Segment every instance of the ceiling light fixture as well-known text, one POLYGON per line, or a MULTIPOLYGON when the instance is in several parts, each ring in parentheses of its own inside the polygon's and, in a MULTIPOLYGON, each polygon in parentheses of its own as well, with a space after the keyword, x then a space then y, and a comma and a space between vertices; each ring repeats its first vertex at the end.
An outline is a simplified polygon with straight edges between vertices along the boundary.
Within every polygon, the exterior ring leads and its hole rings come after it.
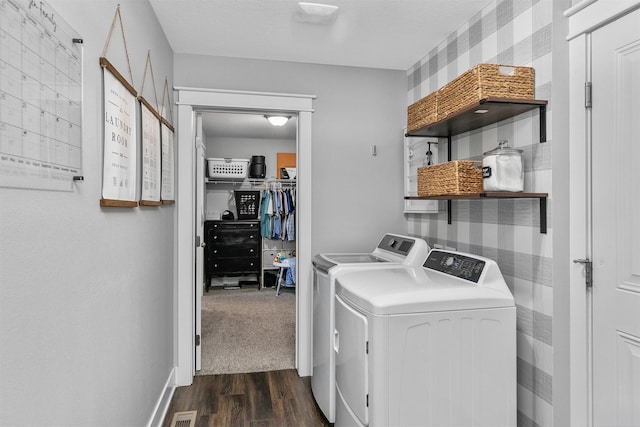
POLYGON ((490 110, 484 109, 477 109, 479 110, 475 110, 474 113, 479 114, 484 114, 488 112, 490 110))
POLYGON ((269 116, 265 115, 264 117, 268 120, 271 125, 280 127, 287 123, 288 121, 291 117, 289 116, 279 116, 275 115, 273 116, 269 116))
POLYGON ((324 4, 304 2, 298 2, 298 4, 294 15, 296 20, 300 22, 304 22, 316 24, 324 24, 326 25, 332 23, 336 18, 339 10, 338 6, 324 4))

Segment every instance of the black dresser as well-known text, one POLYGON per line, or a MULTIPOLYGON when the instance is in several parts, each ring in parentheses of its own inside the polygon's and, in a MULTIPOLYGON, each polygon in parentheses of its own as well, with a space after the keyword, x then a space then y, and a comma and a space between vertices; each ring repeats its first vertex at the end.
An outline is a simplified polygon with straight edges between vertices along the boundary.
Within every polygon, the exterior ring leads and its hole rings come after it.
POLYGON ((208 290, 213 277, 256 275, 256 284, 260 287, 261 263, 261 245, 260 222, 256 220, 217 220, 215 221, 205 221, 204 229, 205 235, 205 262, 206 290, 208 290))

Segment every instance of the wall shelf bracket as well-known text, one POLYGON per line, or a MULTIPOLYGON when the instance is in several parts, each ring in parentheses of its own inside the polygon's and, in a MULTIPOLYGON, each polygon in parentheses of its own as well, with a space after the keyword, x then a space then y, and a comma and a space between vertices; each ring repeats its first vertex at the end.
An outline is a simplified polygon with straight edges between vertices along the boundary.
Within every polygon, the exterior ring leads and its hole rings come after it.
POLYGON ((419 200, 447 200, 447 214, 448 224, 452 224, 451 201, 454 200, 487 199, 518 199, 520 198, 539 199, 539 213, 540 233, 545 234, 547 233, 547 203, 548 193, 536 193, 514 192, 485 192, 481 193, 463 195, 423 196, 408 196, 404 199, 419 200))

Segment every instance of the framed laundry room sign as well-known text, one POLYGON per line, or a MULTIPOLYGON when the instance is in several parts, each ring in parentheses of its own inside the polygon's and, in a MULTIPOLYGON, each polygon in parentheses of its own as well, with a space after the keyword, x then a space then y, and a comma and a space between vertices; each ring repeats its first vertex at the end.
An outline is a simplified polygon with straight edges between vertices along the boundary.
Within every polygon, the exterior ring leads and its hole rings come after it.
POLYGON ((140 205, 157 205, 161 205, 161 116, 148 103, 144 98, 139 98, 141 107, 142 150, 142 184, 140 205))
POLYGON ((161 194, 161 199, 163 204, 175 204, 175 162, 174 129, 172 125, 164 119, 161 119, 161 126, 162 158, 162 163, 161 177, 162 181, 161 194))
POLYGON ((175 130, 172 124, 173 120, 169 90, 169 81, 165 78, 160 114, 161 116, 161 152, 162 156, 161 167, 161 178, 162 182, 161 191, 161 199, 163 205, 170 205, 175 203, 175 153, 174 140, 175 130), (168 107, 166 111, 168 112, 169 119, 165 119, 165 107, 168 107))
POLYGON ((104 146, 102 198, 100 202, 101 206, 137 207, 138 203, 136 197, 137 157, 137 96, 135 90, 104 57, 99 59, 103 70, 104 124, 104 146))

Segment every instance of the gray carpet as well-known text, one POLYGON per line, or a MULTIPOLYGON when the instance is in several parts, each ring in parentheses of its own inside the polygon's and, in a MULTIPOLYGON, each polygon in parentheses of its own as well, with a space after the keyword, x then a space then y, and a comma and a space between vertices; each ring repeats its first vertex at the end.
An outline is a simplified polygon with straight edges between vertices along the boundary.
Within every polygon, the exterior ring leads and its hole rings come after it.
POLYGON ((282 293, 276 298, 274 288, 266 288, 259 291, 255 289, 221 290, 211 290, 202 297, 202 369, 196 375, 207 375, 254 372, 288 369, 295 368, 295 294, 290 291, 282 293))

